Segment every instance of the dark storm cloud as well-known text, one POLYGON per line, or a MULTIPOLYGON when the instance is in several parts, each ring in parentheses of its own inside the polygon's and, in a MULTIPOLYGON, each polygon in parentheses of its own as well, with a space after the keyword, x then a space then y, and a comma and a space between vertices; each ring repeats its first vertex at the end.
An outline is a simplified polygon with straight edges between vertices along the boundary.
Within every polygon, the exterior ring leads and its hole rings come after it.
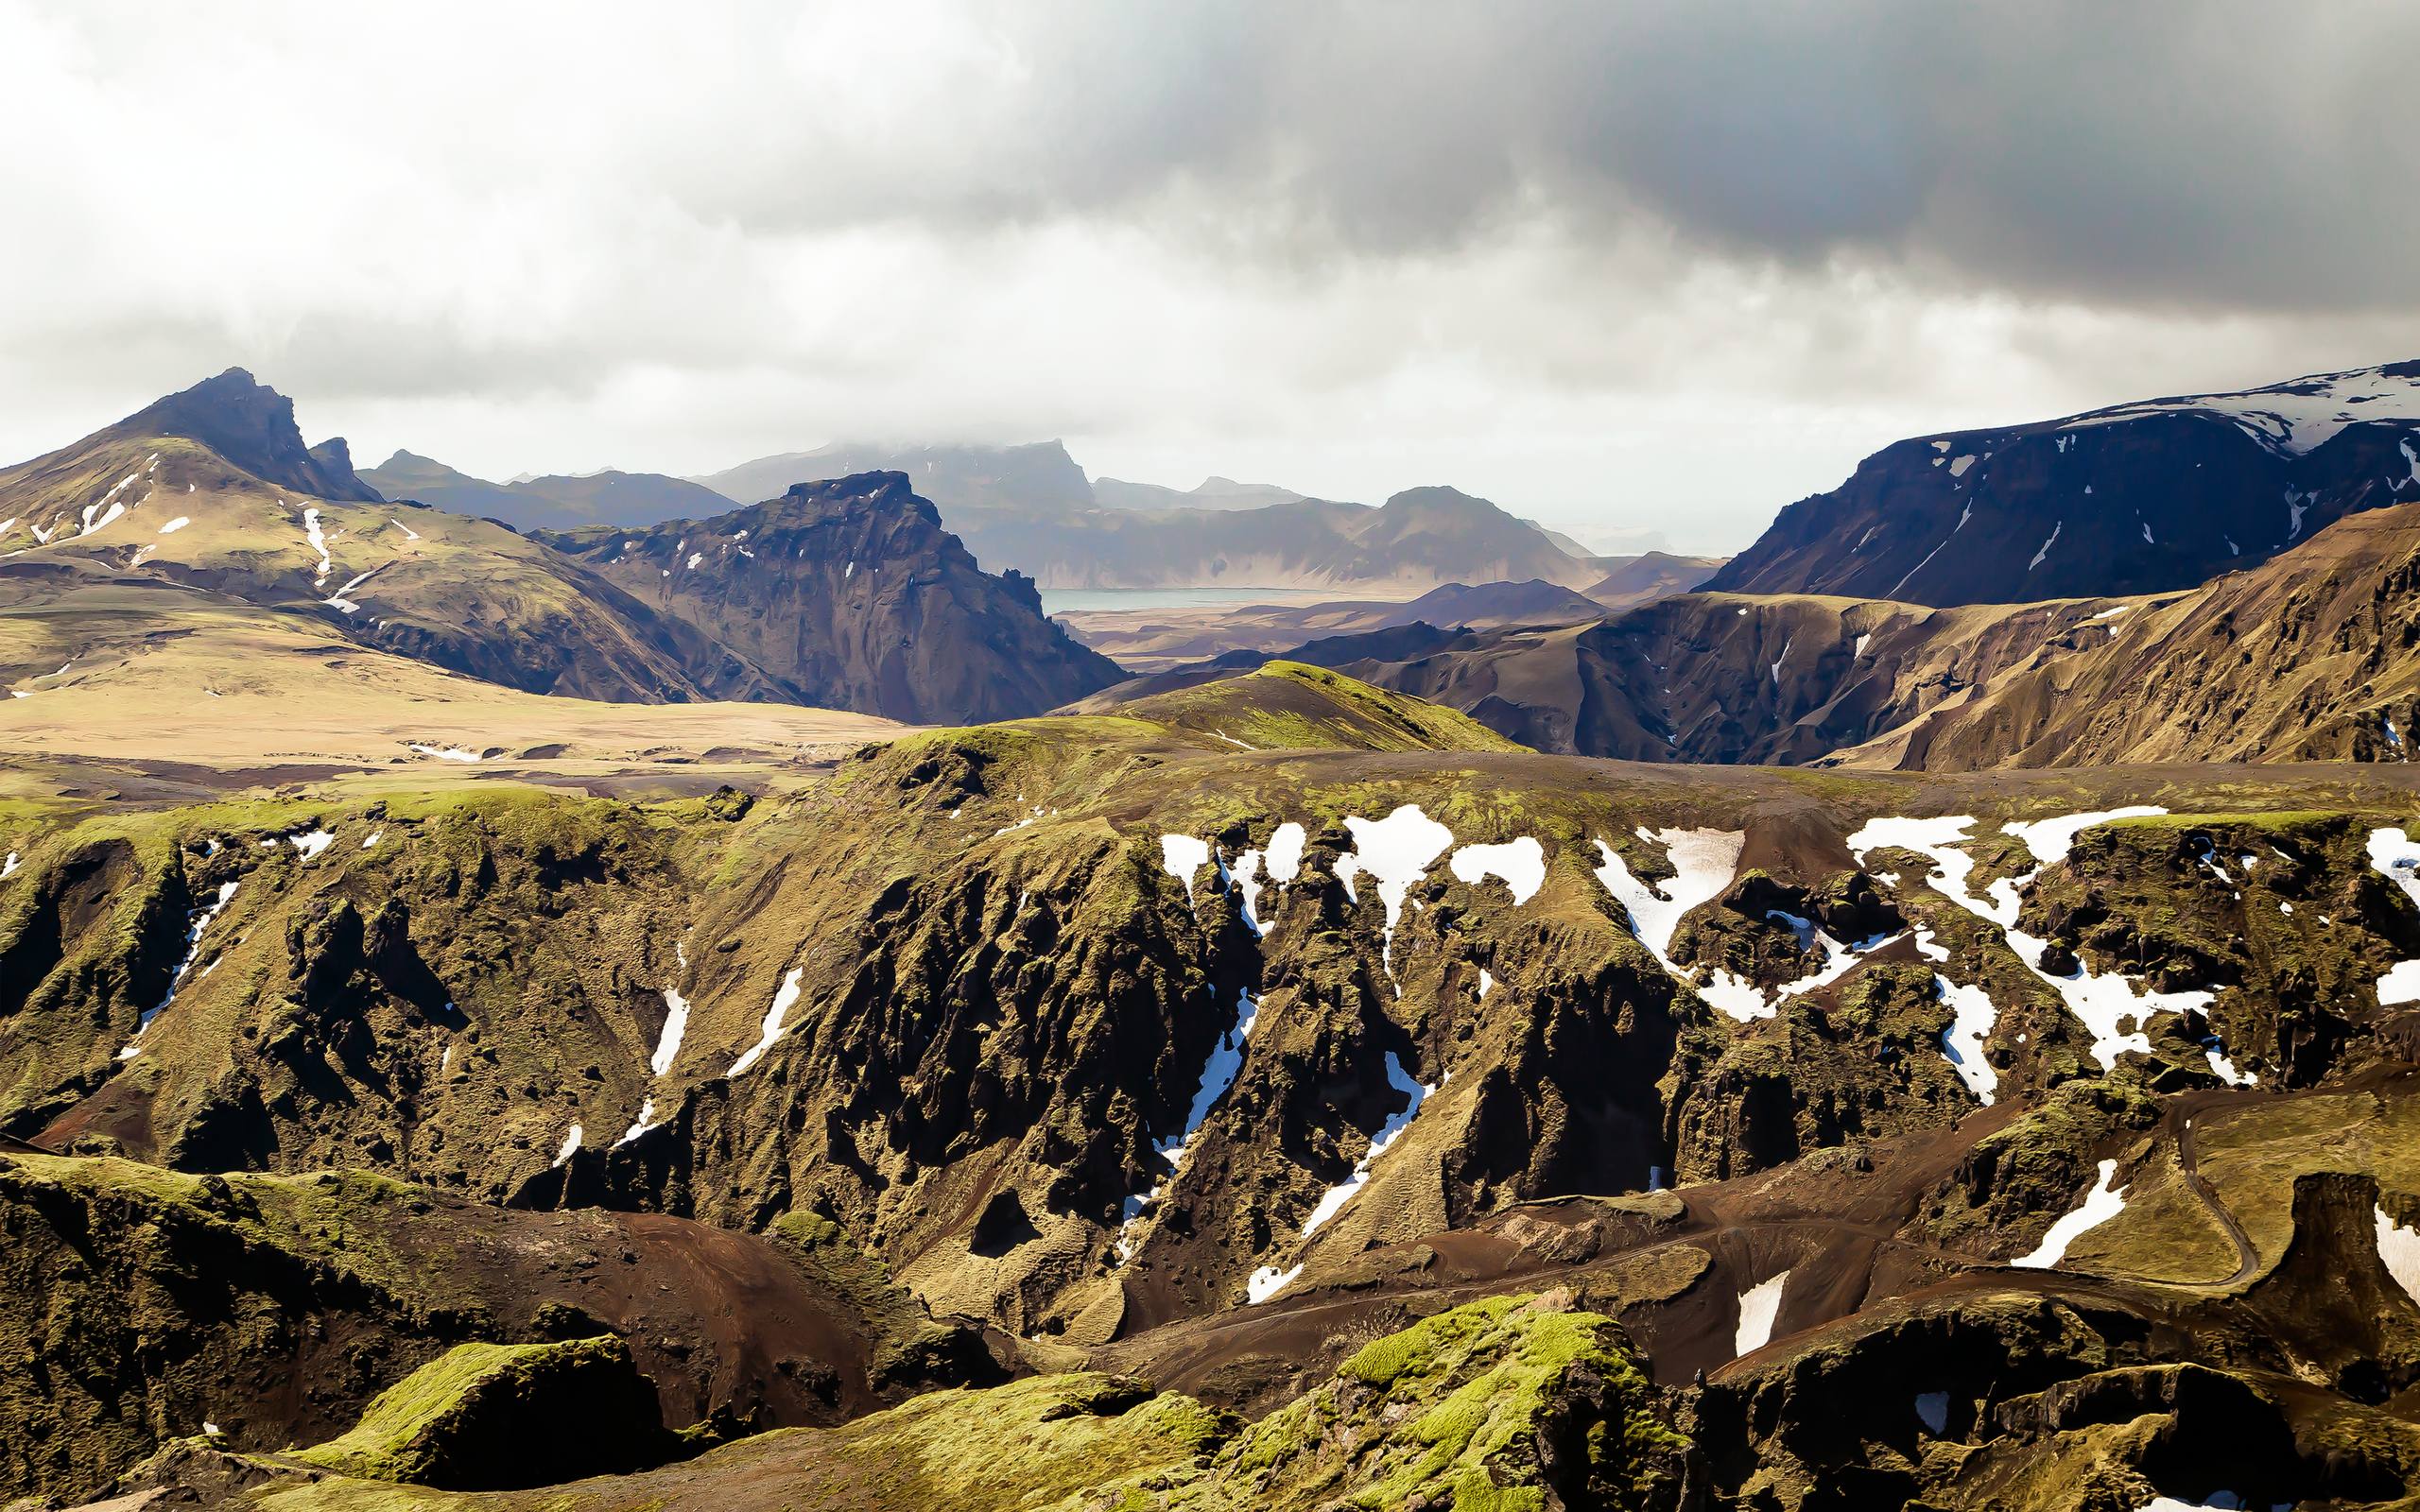
POLYGON ((1801 266, 1870 259, 1954 285, 2080 300, 2284 310, 2358 308, 2409 298, 2408 247, 2420 228, 2420 137, 2402 104, 2420 41, 2420 9, 2372 5, 2028 4, 1997 7, 1874 3, 1793 6, 1064 6, 986 13, 1011 67, 935 107, 931 129, 848 149, 847 123, 812 95, 794 101, 797 135, 741 172, 699 175, 700 207, 751 225, 908 218, 973 225, 1075 214, 1142 217, 1170 232, 1286 262, 1450 251, 1518 221, 1549 223, 1582 240, 1647 231, 1725 255, 1801 266))

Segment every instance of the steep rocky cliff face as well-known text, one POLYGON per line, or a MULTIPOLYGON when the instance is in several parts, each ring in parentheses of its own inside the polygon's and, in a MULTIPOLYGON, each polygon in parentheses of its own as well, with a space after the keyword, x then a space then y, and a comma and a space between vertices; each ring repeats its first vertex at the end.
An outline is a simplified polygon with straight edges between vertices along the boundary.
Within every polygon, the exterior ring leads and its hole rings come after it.
POLYGON ((599 531, 541 538, 665 615, 687 623, 735 653, 726 671, 701 669, 701 683, 717 696, 742 696, 760 672, 797 701, 883 714, 909 722, 965 722, 1029 715, 1082 696, 1117 679, 1115 663, 1076 643, 1046 617, 1028 578, 985 575, 902 473, 879 472, 796 486, 782 497, 702 521, 672 521, 643 531, 599 531))
POLYGON ((1707 587, 1723 592, 1819 593, 1937 605, 2029 602, 2060 597, 2137 594, 2187 588, 2286 550, 2342 516, 2420 497, 2420 363, 2309 377, 2255 391, 2148 401, 2034 424, 1904 439, 1867 458, 1840 489, 1787 506, 1762 538, 1712 577, 1707 587))

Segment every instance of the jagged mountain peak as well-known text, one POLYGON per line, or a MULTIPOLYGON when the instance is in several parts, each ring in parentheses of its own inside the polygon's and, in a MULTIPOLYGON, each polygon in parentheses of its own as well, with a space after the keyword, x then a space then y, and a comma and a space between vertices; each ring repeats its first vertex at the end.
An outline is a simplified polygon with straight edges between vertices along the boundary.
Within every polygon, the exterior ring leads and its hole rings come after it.
POLYGON ((645 528, 538 532, 535 536, 664 613, 707 629, 800 701, 919 722, 1020 717, 1080 697, 1119 679, 1116 664, 1075 642, 1044 614, 1034 582, 1019 574, 987 575, 903 472, 882 469, 792 484, 777 496, 706 518, 666 521, 645 528))
POLYGON ((232 367, 211 378, 163 398, 130 416, 102 434, 111 439, 176 437, 199 442, 240 470, 275 486, 325 499, 378 502, 381 496, 355 474, 341 438, 334 438, 316 451, 305 443, 295 419, 293 402, 240 367, 232 367))

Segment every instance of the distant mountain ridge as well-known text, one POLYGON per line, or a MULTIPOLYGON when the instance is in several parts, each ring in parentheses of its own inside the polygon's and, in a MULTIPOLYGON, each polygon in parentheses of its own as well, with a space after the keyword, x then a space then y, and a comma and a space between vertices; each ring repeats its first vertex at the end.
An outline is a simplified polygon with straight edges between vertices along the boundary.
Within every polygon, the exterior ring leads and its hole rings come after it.
POLYGON ((899 472, 988 570, 1021 572, 1045 589, 1316 588, 1409 597, 1455 582, 1540 579, 1585 590, 1619 561, 1590 556, 1574 541, 1455 489, 1432 487, 1404 490, 1382 507, 1312 498, 1287 488, 1212 477, 1189 490, 1086 475, 1061 441, 1017 445, 836 443, 807 451, 780 454, 690 478, 615 472, 494 484, 404 451, 366 474, 385 493, 503 521, 518 529, 646 528, 673 520, 705 518, 729 503, 783 496, 795 484, 882 472, 899 472))
POLYGON ((1812 593, 1928 604, 2001 603, 2187 589, 2221 573, 2250 567, 2348 514, 2420 497, 2420 362, 2307 377, 2259 389, 2130 403, 2038 423, 1907 438, 1868 456, 1840 488, 1787 506, 1761 538, 1707 584, 1733 593, 1812 593))
POLYGON ((1092 481, 1094 502, 1104 507, 1152 509, 1176 508, 1245 509, 1299 501, 1307 495, 1276 485, 1241 483, 1213 474, 1188 491, 1165 486, 1099 476, 1092 481))
POLYGON ((904 473, 919 494, 939 506, 954 522, 967 511, 995 509, 1059 511, 1090 507, 1094 503, 1092 484, 1059 440, 1009 446, 958 445, 907 446, 860 442, 837 442, 808 451, 776 455, 687 480, 737 501, 781 497, 794 485, 886 471, 904 473))
POLYGON ((611 469, 582 475, 540 475, 501 483, 472 476, 436 460, 399 449, 386 461, 363 475, 387 497, 415 500, 457 512, 496 519, 517 529, 575 529, 589 525, 647 526, 666 518, 716 511, 735 501, 683 479, 653 473, 631 473, 611 469))

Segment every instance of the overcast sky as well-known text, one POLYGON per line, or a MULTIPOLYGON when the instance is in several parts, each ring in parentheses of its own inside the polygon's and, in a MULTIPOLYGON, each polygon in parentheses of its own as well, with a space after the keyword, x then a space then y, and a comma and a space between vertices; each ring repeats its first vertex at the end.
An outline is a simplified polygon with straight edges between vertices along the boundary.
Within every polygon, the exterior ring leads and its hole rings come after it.
POLYGON ((2420 355, 2420 133, 2409 105, 2420 8, 2381 5, 1953 5, 1089 4, 193 6, 0 3, 0 455, 43 452, 226 366, 242 365, 295 398, 308 435, 346 434, 365 466, 401 445, 486 475, 601 467, 695 472, 835 438, 1064 440, 1090 472, 1189 486, 1210 472, 1370 502, 1410 485, 1444 481, 1570 529, 1658 528, 1685 548, 1744 545, 1782 503, 1837 483, 1861 455, 1901 436, 2420 355))

